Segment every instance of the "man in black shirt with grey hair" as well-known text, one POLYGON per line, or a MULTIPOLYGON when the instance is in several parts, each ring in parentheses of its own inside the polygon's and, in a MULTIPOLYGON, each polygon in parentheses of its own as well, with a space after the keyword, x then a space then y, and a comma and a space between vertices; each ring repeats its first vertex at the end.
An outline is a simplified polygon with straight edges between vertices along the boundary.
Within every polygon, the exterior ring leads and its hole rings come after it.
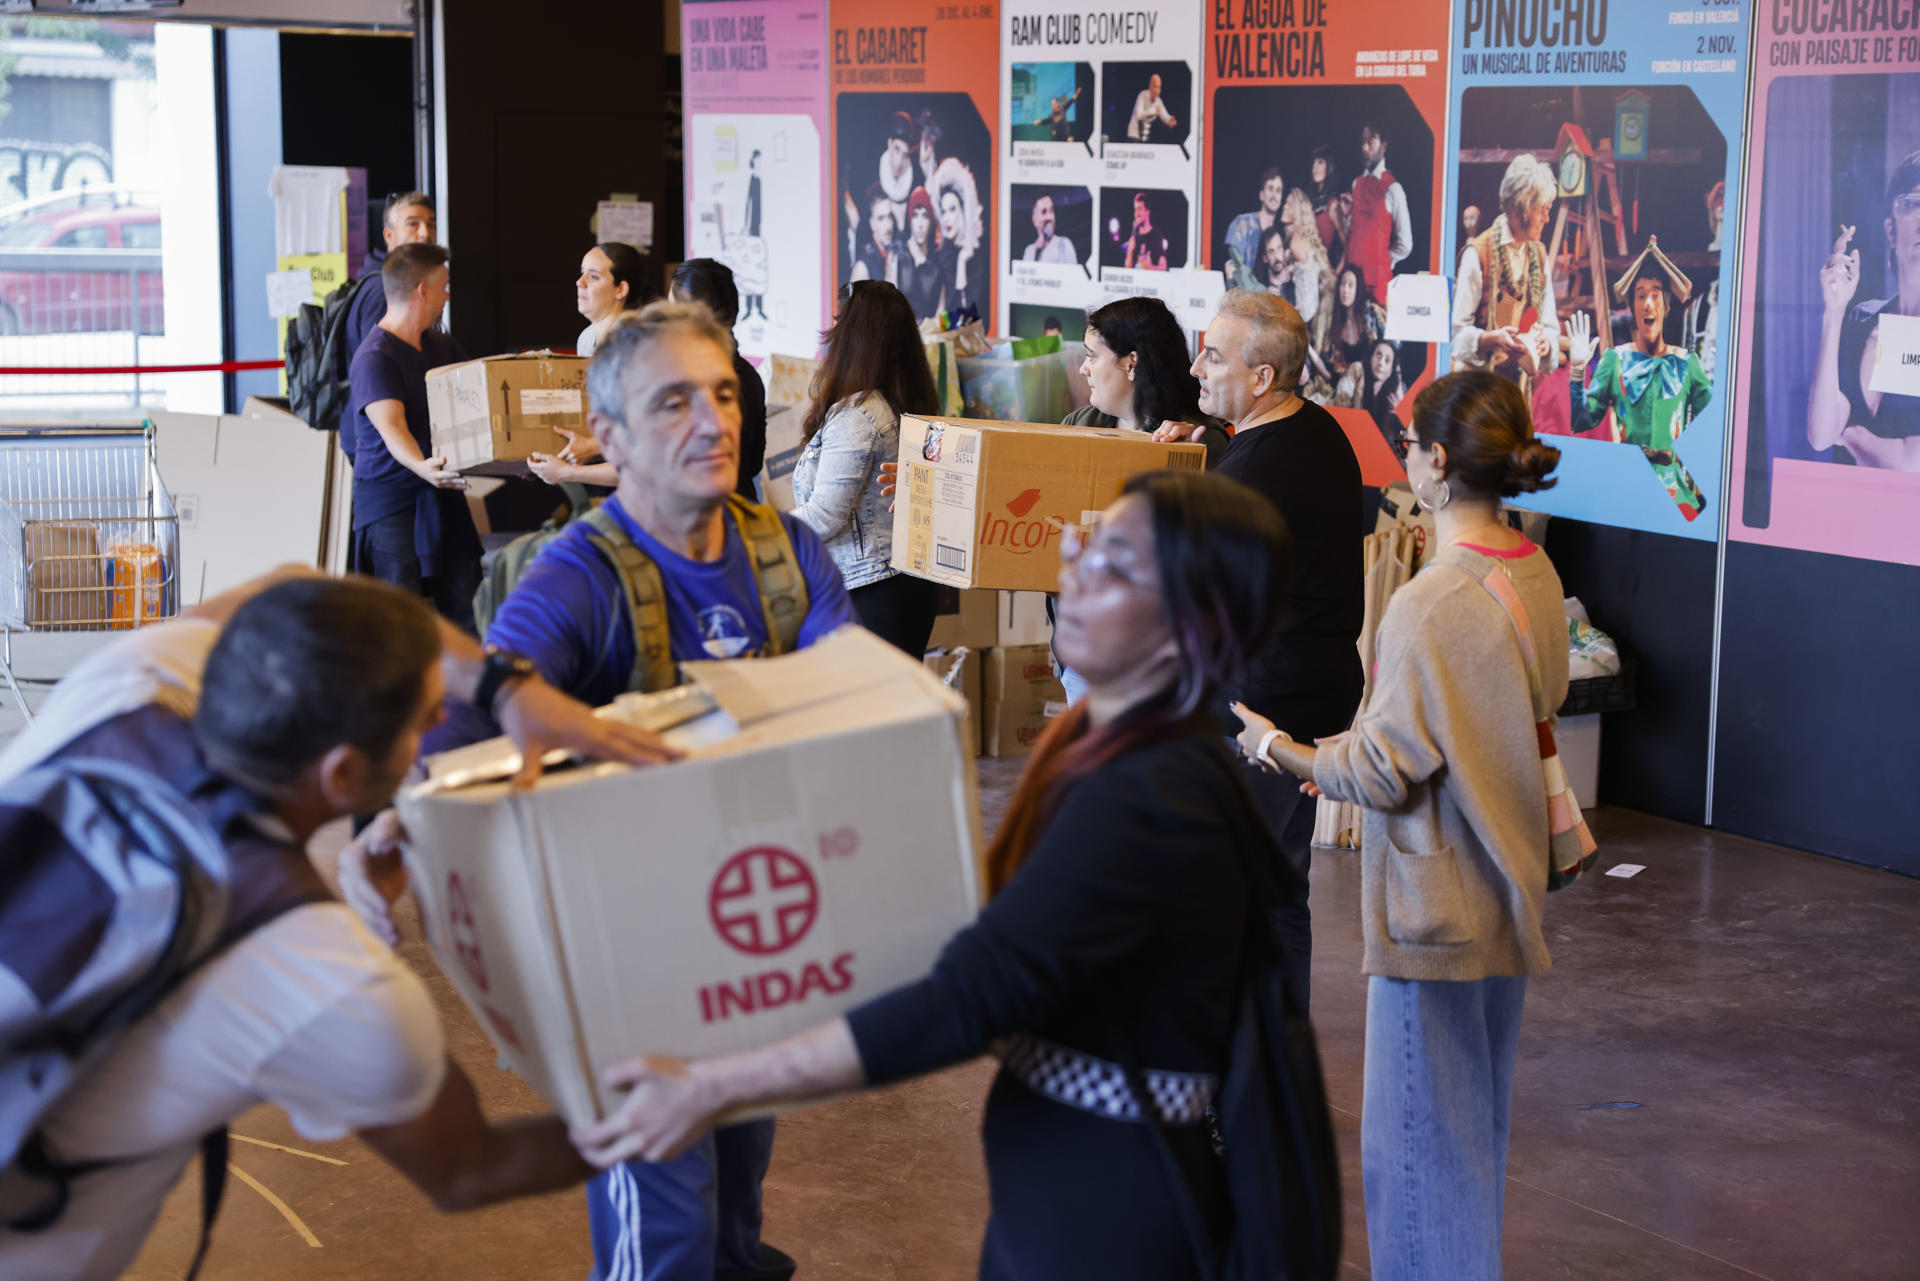
MULTIPOLYGON (((1234 700, 1271 720, 1297 742, 1309 743, 1347 730, 1357 709, 1364 682, 1357 646, 1365 612, 1359 464, 1342 428, 1327 410, 1297 394, 1309 343, 1307 327, 1292 305, 1273 295, 1238 289, 1227 292, 1192 369, 1201 382, 1200 409, 1232 423, 1235 435, 1214 470, 1267 496, 1279 508, 1291 535, 1293 564, 1290 596, 1271 639, 1251 659, 1234 700)), ((1249 765, 1246 775, 1280 846, 1307 882, 1315 808, 1291 774, 1271 774, 1249 765)), ((1298 962, 1303 993, 1311 955, 1310 912, 1304 899, 1283 915, 1281 925, 1298 962)), ((1241 728, 1228 707, 1222 725, 1231 736, 1241 728)), ((1162 428, 1168 439, 1186 428, 1162 428)))

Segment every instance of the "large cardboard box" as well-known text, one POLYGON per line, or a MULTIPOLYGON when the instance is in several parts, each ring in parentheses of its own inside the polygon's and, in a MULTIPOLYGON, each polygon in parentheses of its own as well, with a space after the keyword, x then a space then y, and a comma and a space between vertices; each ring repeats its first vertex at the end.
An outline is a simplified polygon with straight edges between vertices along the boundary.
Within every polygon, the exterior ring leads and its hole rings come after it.
POLYGON ((961 590, 941 585, 937 594, 937 612, 928 647, 934 650, 964 648, 985 651, 998 643, 999 613, 999 593, 982 590, 961 590))
POLYGON ((983 669, 987 651, 962 648, 930 650, 924 657, 924 664, 948 690, 964 697, 968 706, 968 741, 976 754, 980 749, 984 719, 983 689, 984 685, 983 669))
POLYGON ((1045 594, 1040 592, 1023 592, 1003 591, 998 594, 996 646, 1050 645, 1052 637, 1052 624, 1047 615, 1045 594))
POLYGON ((402 795, 412 880, 438 961, 512 1067, 570 1122, 600 1117, 619 1101, 599 1084, 603 1068, 642 1053, 712 1056, 787 1036, 927 972, 949 936, 972 920, 980 897, 982 841, 964 704, 920 664, 860 629, 846 629, 809 649, 778 658, 683 665, 694 684, 654 695, 624 697, 610 711, 663 731, 689 751, 685 760, 638 770, 602 763, 552 772, 531 790, 516 791, 500 780, 519 758, 503 740, 434 759, 430 781, 402 795))
POLYGON ((496 475, 526 475, 525 459, 532 452, 555 453, 566 443, 555 429, 586 433, 585 358, 544 351, 471 360, 435 369, 427 375, 432 450, 457 471, 496 475))
POLYGON ((791 512, 795 507, 792 477, 801 449, 801 431, 806 411, 805 405, 794 405, 782 409, 770 410, 766 425, 766 450, 763 465, 758 480, 762 500, 783 512, 791 512))
POLYGON ((1018 756, 1031 752, 1050 720, 1067 710, 1066 694, 1053 669, 1051 652, 1046 644, 996 648, 988 652, 984 675, 983 699, 985 706, 982 749, 990 757, 1018 756))
POLYGON ((338 446, 334 433, 313 430, 289 411, 259 398, 248 398, 243 416, 153 412, 156 470, 171 497, 179 527, 178 603, 185 609, 289 562, 330 569, 332 542, 345 536, 340 522, 350 523, 350 510, 336 512, 338 491, 334 483, 338 446))
POLYGON ((900 447, 901 489, 896 502, 892 567, 956 587, 1044 591, 1057 590, 1060 538, 1065 526, 1085 523, 1111 503, 1131 475, 1162 468, 1199 471, 1204 467, 1205 448, 1191 443, 1160 444, 1141 432, 1027 423, 974 422, 907 415, 902 419, 900 447))
POLYGON ((812 383, 823 362, 809 358, 775 353, 771 355, 764 371, 767 388, 767 401, 769 408, 805 405, 810 401, 812 383))

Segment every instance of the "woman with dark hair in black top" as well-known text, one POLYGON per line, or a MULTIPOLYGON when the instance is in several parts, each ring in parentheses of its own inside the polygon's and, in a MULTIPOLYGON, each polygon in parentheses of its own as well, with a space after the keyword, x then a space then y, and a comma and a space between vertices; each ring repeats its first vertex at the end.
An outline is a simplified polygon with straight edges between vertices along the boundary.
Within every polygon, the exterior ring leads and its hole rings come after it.
POLYGON ((1153 433, 1164 423, 1179 423, 1207 429, 1196 440, 1206 446, 1209 468, 1231 439, 1223 426, 1198 408, 1199 383, 1191 371, 1186 336, 1168 306, 1157 298, 1127 297, 1105 305, 1088 315, 1082 375, 1089 382, 1090 404, 1067 415, 1062 425, 1133 429, 1153 433))
POLYGON ((1057 646, 1090 683, 1089 696, 1053 723, 1028 765, 987 859, 991 900, 975 923, 952 939, 931 974, 798 1036, 753 1052, 693 1063, 647 1057, 609 1071, 609 1088, 632 1090, 608 1121, 575 1130, 575 1141, 596 1165, 679 1152, 727 1109, 829 1095, 933 1072, 997 1047, 1003 1064, 988 1101, 982 1134, 993 1202, 979 1269, 983 1278, 1197 1279, 1196 1242, 1172 1179, 1177 1167, 1217 1247, 1231 1228, 1225 1173, 1204 1123, 1225 1065, 1242 962, 1250 888, 1244 868, 1275 867, 1270 844, 1243 847, 1263 826, 1210 711, 1217 694, 1268 630, 1288 591, 1288 537, 1273 505, 1247 488, 1205 474, 1157 472, 1135 477, 1090 532, 1064 546, 1057 646), (1133 1059, 1173 1157, 1170 1166, 1120 1065, 1133 1059))

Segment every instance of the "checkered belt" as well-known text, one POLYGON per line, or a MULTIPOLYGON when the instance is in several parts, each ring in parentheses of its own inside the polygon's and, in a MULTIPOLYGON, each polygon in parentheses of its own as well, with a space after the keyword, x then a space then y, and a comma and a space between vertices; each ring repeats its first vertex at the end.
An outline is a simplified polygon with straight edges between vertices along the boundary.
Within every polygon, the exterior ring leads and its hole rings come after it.
MULTIPOLYGON (((1005 1069, 1033 1091, 1056 1102, 1114 1120, 1141 1121, 1141 1110, 1120 1065, 1024 1033, 1010 1038, 1000 1054, 1005 1069)), ((1142 1071, 1155 1113, 1165 1125, 1198 1124, 1207 1118, 1220 1082, 1213 1074, 1176 1072, 1147 1069, 1142 1071)))

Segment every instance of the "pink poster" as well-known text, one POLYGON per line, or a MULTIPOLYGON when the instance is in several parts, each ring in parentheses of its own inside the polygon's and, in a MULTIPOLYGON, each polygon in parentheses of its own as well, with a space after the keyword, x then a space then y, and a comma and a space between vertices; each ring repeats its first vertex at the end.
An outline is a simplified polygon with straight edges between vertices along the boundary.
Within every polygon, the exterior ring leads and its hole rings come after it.
POLYGON ((778 353, 811 355, 830 314, 827 192, 824 184, 827 107, 827 12, 824 0, 687 0, 683 7, 687 256, 719 259, 733 269, 742 304, 734 334, 743 353, 757 359, 778 353))
POLYGON ((1920 566, 1920 36, 1913 6, 1781 3, 1760 6, 1755 35, 1756 76, 1751 118, 1732 467, 1731 537, 1735 540, 1920 566))

